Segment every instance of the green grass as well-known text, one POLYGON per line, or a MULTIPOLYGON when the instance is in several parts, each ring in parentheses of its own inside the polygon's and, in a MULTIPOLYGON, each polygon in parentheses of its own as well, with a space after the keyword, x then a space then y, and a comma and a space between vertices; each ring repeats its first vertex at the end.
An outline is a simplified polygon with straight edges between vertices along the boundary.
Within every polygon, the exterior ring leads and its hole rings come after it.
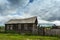
POLYGON ((27 36, 29 35, 24 35, 16 34, 4 33, 4 27, 0 28, 0 40, 60 40, 60 37, 54 36, 33 36, 35 35, 31 36, 33 35, 27 36))
POLYGON ((25 35, 14 34, 10 34, 0 33, 0 40, 60 40, 60 37, 56 37, 46 36, 31 36, 33 35, 29 36, 25 35))

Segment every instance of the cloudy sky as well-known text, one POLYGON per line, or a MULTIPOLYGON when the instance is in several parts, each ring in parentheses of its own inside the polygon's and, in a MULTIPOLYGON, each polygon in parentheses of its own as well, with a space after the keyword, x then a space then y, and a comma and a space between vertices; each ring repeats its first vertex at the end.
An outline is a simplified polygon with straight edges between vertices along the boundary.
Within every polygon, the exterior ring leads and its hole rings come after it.
POLYGON ((15 19, 18 18, 16 19, 22 18, 26 18, 34 16, 37 16, 38 18, 39 23, 53 23, 59 25, 60 25, 60 0, 0 0, 0 25, 2 25, 6 22, 11 19, 15 19))

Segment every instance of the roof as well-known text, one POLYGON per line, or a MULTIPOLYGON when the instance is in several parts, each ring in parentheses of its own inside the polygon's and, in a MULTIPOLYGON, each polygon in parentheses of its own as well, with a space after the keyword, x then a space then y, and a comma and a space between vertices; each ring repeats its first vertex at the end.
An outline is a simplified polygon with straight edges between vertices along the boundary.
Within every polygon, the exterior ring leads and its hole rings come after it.
POLYGON ((8 24, 19 23, 35 23, 35 22, 37 18, 38 17, 32 17, 30 18, 19 19, 12 19, 5 23, 8 24))

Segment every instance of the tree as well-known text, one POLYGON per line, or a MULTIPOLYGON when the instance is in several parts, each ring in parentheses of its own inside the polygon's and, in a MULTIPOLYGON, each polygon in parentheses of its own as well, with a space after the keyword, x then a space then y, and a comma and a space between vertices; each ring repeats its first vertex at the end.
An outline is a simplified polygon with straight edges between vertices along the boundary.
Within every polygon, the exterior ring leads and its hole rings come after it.
POLYGON ((57 28, 57 26, 55 24, 51 27, 53 28, 57 28))

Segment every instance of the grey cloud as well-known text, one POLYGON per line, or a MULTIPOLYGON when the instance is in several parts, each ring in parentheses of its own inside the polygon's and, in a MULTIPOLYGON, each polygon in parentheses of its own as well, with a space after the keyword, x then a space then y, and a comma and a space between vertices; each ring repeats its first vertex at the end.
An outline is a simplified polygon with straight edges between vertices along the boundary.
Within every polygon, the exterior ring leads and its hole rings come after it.
POLYGON ((0 5, 0 15, 4 15, 5 13, 3 12, 7 9, 5 5, 1 6, 3 5, 0 5))
POLYGON ((20 0, 7 0, 13 4, 19 4, 20 0))
MULTIPOLYGON (((39 17, 39 21, 40 19, 49 21, 60 20, 60 1, 59 0, 33 0, 33 1, 30 0, 7 0, 7 3, 6 2, 3 4, 2 3, 0 4, 0 16, 8 16, 8 15, 12 15, 13 16, 15 14, 20 16, 21 15, 22 16, 21 14, 24 13, 23 15, 25 14, 25 16, 28 14, 28 15, 31 15, 31 16, 38 16, 39 17), (31 2, 33 2, 31 3, 31 2), (30 3, 29 3, 30 2, 30 3), (27 5, 28 4, 28 5, 27 5), (21 14, 20 13, 21 13, 21 14), (13 15, 12 14, 13 14, 13 15), (19 14, 20 14, 20 15, 19 14)), ((4 20, 4 19, 3 20, 4 20)))
POLYGON ((18 14, 18 12, 21 12, 17 10, 21 10, 28 2, 28 0, 5 0, 7 1, 3 3, 5 4, 1 3, 0 6, 0 15, 3 16, 13 14, 18 14), (17 13, 12 13, 14 11, 17 13), (21 7, 21 8, 20 9, 20 7, 21 7))
POLYGON ((60 10, 60 1, 59 0, 44 0, 44 1, 39 0, 37 1, 35 0, 35 2, 33 2, 32 4, 28 5, 27 9, 25 10, 26 13, 30 13, 31 15, 36 15, 36 16, 39 16, 40 18, 44 20, 47 20, 47 21, 55 21, 55 20, 60 20, 60 11, 59 11, 60 10), (41 1, 40 3, 39 1, 41 1), (27 10, 27 11, 26 10, 27 10))
POLYGON ((20 1, 21 0, 8 0, 8 1, 10 5, 15 7, 19 7, 20 4, 21 6, 20 1))
POLYGON ((29 1, 30 0, 7 0, 10 4, 11 6, 18 7, 22 7, 26 5, 29 1))

